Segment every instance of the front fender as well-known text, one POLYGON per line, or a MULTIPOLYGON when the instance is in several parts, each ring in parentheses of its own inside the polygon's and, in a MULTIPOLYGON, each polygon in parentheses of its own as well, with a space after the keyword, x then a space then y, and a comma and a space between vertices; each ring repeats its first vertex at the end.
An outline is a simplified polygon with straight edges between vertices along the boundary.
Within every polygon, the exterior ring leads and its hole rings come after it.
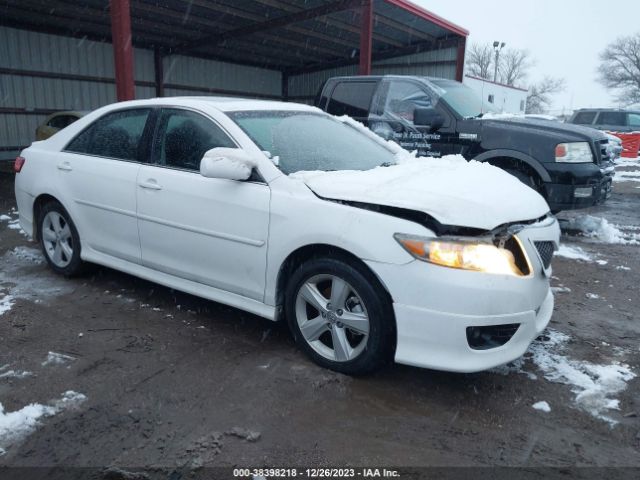
POLYGON ((529 166, 539 175, 543 182, 550 182, 551 180, 549 173, 542 167, 541 163, 534 158, 524 153, 515 150, 503 149, 494 149, 482 153, 472 159, 481 162, 487 162, 493 159, 500 158, 512 158, 521 161, 529 166))

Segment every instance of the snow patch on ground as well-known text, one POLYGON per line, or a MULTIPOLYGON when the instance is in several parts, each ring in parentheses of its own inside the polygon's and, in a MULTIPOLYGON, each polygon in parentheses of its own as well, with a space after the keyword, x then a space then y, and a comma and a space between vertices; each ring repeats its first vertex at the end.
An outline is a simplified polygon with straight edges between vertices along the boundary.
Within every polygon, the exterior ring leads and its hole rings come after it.
POLYGON ((0 298, 0 316, 2 315, 11 309, 14 303, 13 298, 11 295, 5 294, 0 293, 1 297, 0 298))
POLYGON ((75 357, 63 354, 49 351, 46 360, 42 362, 41 366, 58 365, 63 365, 75 360, 75 357))
POLYGON ((72 283, 60 281, 59 277, 47 270, 43 270, 42 266, 45 262, 43 255, 38 249, 21 246, 8 251, 0 257, 0 303, 3 303, 1 290, 7 291, 12 300, 21 299, 40 301, 44 300, 48 297, 70 293, 74 287, 72 283))
POLYGON ((9 367, 6 365, 0 368, 0 379, 11 378, 22 379, 33 375, 33 373, 28 371, 14 370, 13 369, 4 371, 3 370, 9 367))
POLYGON ((547 401, 540 401, 535 403, 532 406, 534 409, 542 411, 547 413, 551 411, 551 409, 547 401))
POLYGON ((612 180, 615 182, 640 182, 640 171, 626 171, 616 170, 616 173, 612 180))
POLYGON ((552 382, 569 385, 575 396, 575 402, 578 407, 594 416, 607 422, 613 426, 618 422, 605 414, 611 410, 619 410, 619 400, 614 397, 626 388, 628 382, 637 376, 628 365, 616 362, 609 364, 596 364, 586 361, 580 361, 569 358, 561 353, 569 339, 567 335, 557 331, 549 329, 543 339, 534 341, 530 347, 529 353, 533 362, 543 373, 544 378, 552 382))
POLYGON ((617 266, 615 267, 617 271, 618 270, 629 271, 632 269, 630 267, 624 266, 620 265, 622 266, 617 266))
POLYGON ((598 299, 601 297, 597 294, 591 293, 587 293, 585 294, 586 298, 593 299, 598 299))
POLYGON ((560 286, 552 287, 551 288, 551 289, 554 294, 561 293, 570 293, 572 290, 569 288, 562 285, 558 285, 560 286))
POLYGON ((634 245, 640 245, 640 234, 623 232, 622 230, 635 230, 635 226, 619 226, 609 223, 606 219, 590 215, 581 215, 568 220, 562 229, 578 232, 583 236, 593 240, 606 243, 634 245))
POLYGON ((580 247, 561 244, 558 250, 554 254, 554 255, 570 259, 580 260, 589 262, 594 261, 592 257, 580 247))
POLYGON ((7 222, 7 227, 10 229, 20 231, 18 232, 28 237, 26 233, 22 228, 19 222, 18 211, 13 208, 8 214, 4 214, 0 215, 0 221, 4 221, 7 222))
POLYGON ((72 391, 68 391, 63 394, 61 398, 53 401, 46 405, 32 403, 19 410, 11 412, 5 412, 4 407, 0 402, 0 456, 4 454, 7 449, 37 429, 41 424, 40 420, 44 418, 50 417, 67 409, 72 408, 77 406, 86 400, 86 395, 72 391))

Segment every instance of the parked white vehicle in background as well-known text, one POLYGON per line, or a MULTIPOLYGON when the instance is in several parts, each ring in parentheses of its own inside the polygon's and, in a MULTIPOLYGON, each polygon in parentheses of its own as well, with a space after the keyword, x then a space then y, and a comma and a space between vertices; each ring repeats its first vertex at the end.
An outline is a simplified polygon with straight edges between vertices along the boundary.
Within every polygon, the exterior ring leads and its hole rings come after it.
POLYGON ((547 325, 554 306, 549 284, 551 259, 559 241, 559 228, 544 199, 512 176, 492 166, 459 158, 416 159, 347 119, 336 119, 314 108, 298 104, 221 98, 165 98, 114 104, 92 112, 44 142, 36 142, 16 159, 16 194, 22 228, 40 242, 51 269, 65 275, 77 274, 85 262, 100 264, 274 320, 285 317, 300 348, 322 366, 353 375, 370 371, 395 358, 398 363, 461 372, 479 371, 515 360, 547 325))

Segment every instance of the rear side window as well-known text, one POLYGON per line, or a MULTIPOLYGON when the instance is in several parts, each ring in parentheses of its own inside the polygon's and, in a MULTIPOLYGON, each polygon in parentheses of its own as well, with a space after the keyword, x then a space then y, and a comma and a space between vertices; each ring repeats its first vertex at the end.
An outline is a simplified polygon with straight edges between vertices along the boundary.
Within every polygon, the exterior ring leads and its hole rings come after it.
POLYGON ((140 143, 150 109, 132 109, 113 112, 103 116, 94 122, 71 141, 65 150, 71 152, 132 161, 138 161, 140 143))
POLYGON ((626 126, 626 116, 625 112, 601 112, 598 118, 597 123, 599 125, 605 125, 626 126))
POLYGON ((376 82, 344 82, 338 84, 334 89, 328 105, 327 112, 333 115, 339 116, 346 115, 356 118, 368 117, 370 105, 376 88, 376 82))
POLYGON ((596 112, 578 112, 574 118, 572 123, 579 124, 592 124, 595 118, 596 114, 596 112))
POLYGON ((48 126, 59 129, 62 129, 74 122, 77 118, 73 116, 69 115, 57 115, 49 120, 47 124, 48 126))
POLYGON ((201 160, 205 152, 213 148, 220 147, 236 148, 236 146, 226 133, 211 120, 197 113, 188 110, 170 109, 163 109, 157 125, 153 149, 153 160, 155 164, 176 168, 192 170, 199 170, 201 160))
POLYGON ((640 114, 632 113, 628 113, 628 118, 629 126, 638 129, 640 129, 640 114))

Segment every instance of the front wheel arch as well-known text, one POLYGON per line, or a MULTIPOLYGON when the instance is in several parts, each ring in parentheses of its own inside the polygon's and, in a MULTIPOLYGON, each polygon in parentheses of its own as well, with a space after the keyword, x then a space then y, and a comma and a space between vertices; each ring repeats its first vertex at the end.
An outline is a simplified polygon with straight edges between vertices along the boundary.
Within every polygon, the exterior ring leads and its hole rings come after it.
POLYGON ((284 294, 287 287, 288 281, 298 266, 314 257, 319 257, 340 258, 347 261, 355 262, 365 269, 373 280, 378 283, 391 302, 393 302, 392 296, 383 281, 370 269, 368 265, 358 257, 345 249, 328 244, 310 244, 298 248, 289 254, 280 266, 276 280, 276 295, 275 299, 278 313, 277 320, 282 320, 282 307, 284 304, 284 294))
POLYGON ((497 166, 500 168, 509 168, 502 166, 507 162, 514 162, 534 172, 539 177, 541 182, 551 182, 551 178, 548 172, 539 161, 528 155, 517 151, 504 149, 497 149, 484 152, 473 158, 474 161, 485 162, 497 166))

